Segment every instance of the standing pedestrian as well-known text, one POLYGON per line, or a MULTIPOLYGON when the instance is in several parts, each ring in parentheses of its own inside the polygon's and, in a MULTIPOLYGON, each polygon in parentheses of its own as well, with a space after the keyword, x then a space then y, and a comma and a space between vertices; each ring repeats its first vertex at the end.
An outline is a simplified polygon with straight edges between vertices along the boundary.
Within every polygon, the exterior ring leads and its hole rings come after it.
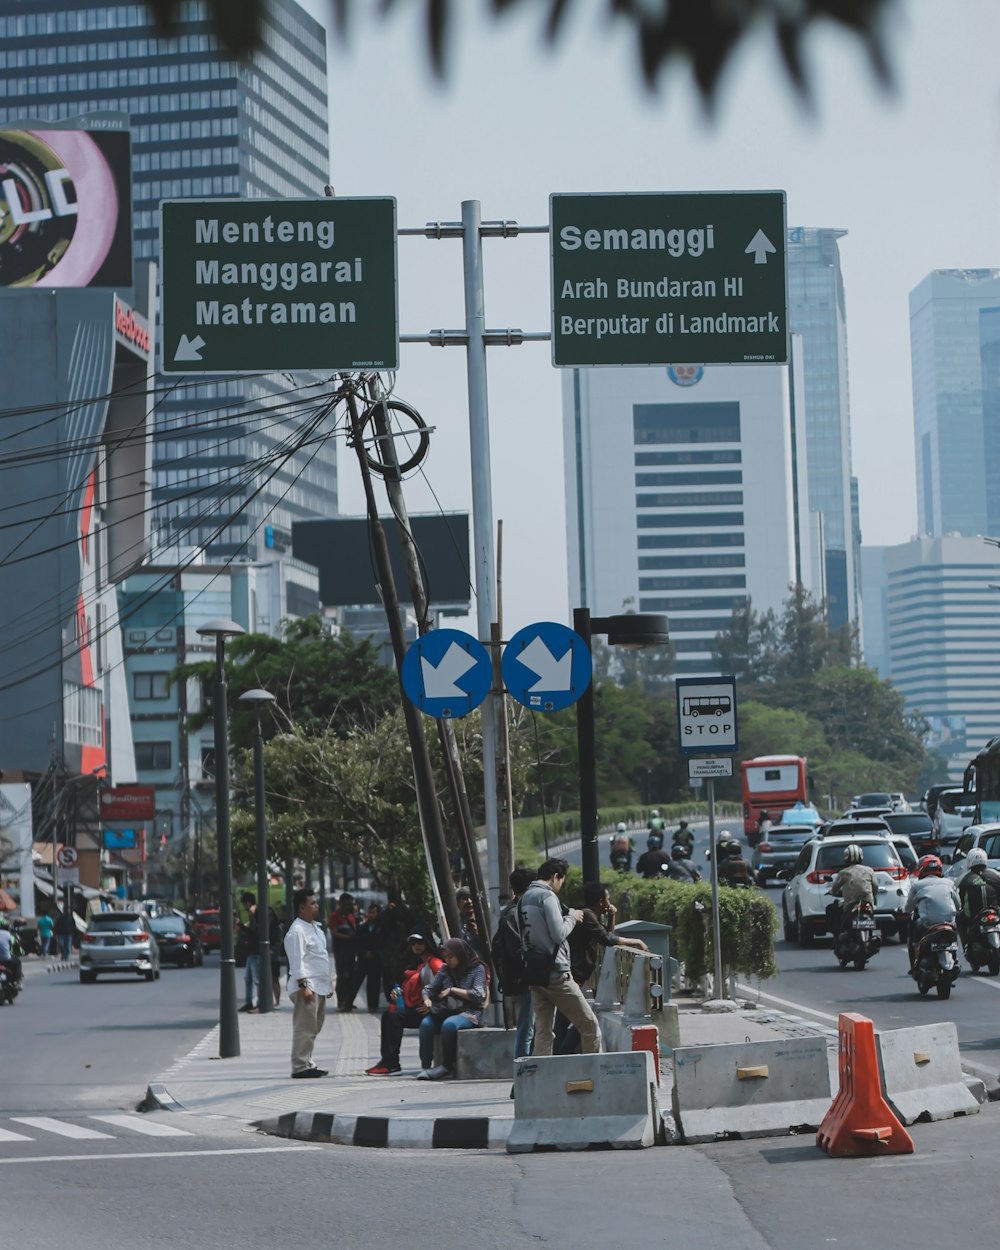
POLYGON ((54 926, 52 917, 46 912, 38 917, 37 921, 38 937, 41 957, 46 957, 50 952, 54 926))
POLYGON ((71 909, 57 911, 54 928, 60 957, 64 960, 70 960, 74 936, 76 928, 71 909))
POLYGON ((382 919, 381 908, 378 903, 371 903, 367 910, 365 918, 358 926, 356 938, 357 980, 352 1000, 362 986, 366 986, 366 1000, 369 1014, 377 1014, 382 986, 382 919))
POLYGON ((534 1056, 552 1056, 554 1040, 553 1026, 556 1010, 560 1011, 579 1030, 583 1053, 599 1053, 601 1049, 600 1029, 596 1015, 572 977, 568 938, 575 926, 583 922, 583 912, 578 909, 562 909, 558 897, 568 874, 568 862, 561 859, 549 859, 538 869, 538 879, 528 887, 518 905, 517 913, 528 969, 535 1020, 534 1056), (544 972, 533 969, 534 962, 544 967, 544 972))
POLYGON ((501 911, 492 944, 493 955, 500 978, 506 1022, 516 1021, 514 1058, 531 1056, 534 1033, 534 1016, 531 997, 531 988, 527 983, 517 919, 517 904, 535 877, 534 871, 516 867, 508 878, 513 899, 501 911))
POLYGON ((329 956, 327 952, 325 935, 318 921, 319 903, 312 889, 305 887, 294 891, 293 900, 296 917, 285 936, 284 945, 289 967, 288 988, 293 1007, 291 1064, 291 1076, 295 1079, 324 1077, 329 1073, 313 1063, 313 1052, 316 1039, 324 1024, 326 1001, 333 992, 329 956))
POLYGON ((245 996, 244 1004, 239 1008, 239 1012, 256 1013, 259 1008, 260 962, 260 947, 255 894, 249 892, 243 892, 240 900, 247 913, 246 923, 240 923, 240 939, 246 952, 245 976, 244 980, 245 996))
POLYGON ((354 997, 357 989, 356 978, 357 940, 358 919, 355 910, 355 901, 352 895, 346 892, 341 894, 337 908, 328 916, 328 927, 332 938, 333 956, 336 974, 336 992, 338 1009, 346 1011, 354 1010, 354 997))

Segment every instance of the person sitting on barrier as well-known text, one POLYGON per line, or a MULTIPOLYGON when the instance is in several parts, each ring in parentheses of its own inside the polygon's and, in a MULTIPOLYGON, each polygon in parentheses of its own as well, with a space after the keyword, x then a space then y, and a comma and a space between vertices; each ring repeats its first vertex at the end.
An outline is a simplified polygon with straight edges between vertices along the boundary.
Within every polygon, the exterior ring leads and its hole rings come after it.
POLYGON ((421 1067, 418 1079, 439 1080, 453 1072, 457 1053, 457 1032, 463 1029, 479 1027, 488 997, 488 974, 486 965, 469 943, 459 937, 445 940, 442 947, 445 963, 422 993, 422 1003, 427 1009, 421 1022, 419 1043, 421 1067), (434 1036, 441 1033, 441 1065, 433 1066, 434 1036))
POLYGON ((662 848, 662 836, 651 832, 647 840, 647 849, 639 858, 636 863, 636 871, 645 879, 649 880, 659 878, 664 868, 669 865, 670 857, 662 848))
POLYGON ((828 921, 835 940, 838 936, 845 914, 866 901, 874 911, 878 890, 875 872, 863 862, 862 847, 856 843, 851 843, 844 847, 843 864, 829 891, 835 900, 826 909, 828 921))
POLYGON ((569 866, 564 859, 548 859, 538 869, 538 878, 526 891, 518 907, 518 919, 535 1017, 535 1057, 553 1055, 555 1011, 560 1010, 579 1029, 583 1053, 599 1053, 601 1049, 600 1029, 596 1015, 572 977, 568 938, 575 927, 584 920, 582 911, 573 908, 563 912, 558 897, 567 877, 569 866))
POLYGON ((970 924, 980 912, 988 908, 1000 909, 1000 873, 988 867, 988 854, 977 846, 967 853, 965 862, 967 870, 960 880, 958 888, 962 905, 957 918, 963 948, 966 944, 970 924))
MULTIPOLYGON (((569 947, 572 979, 582 987, 591 981, 596 969, 599 949, 617 946, 629 947, 637 950, 648 951, 646 943, 637 938, 622 937, 614 932, 616 909, 610 900, 608 888, 604 883, 589 883, 584 886, 582 915, 584 920, 575 927, 569 936, 569 947)), ((580 1033, 561 1011, 555 1015, 553 1054, 578 1053, 580 1048, 580 1033)))
POLYGON ((692 884, 701 880, 700 870, 690 863, 685 849, 682 845, 676 844, 672 848, 669 861, 661 870, 661 876, 671 880, 692 884))
POLYGON ((914 966, 916 949, 926 930, 937 924, 955 924, 961 901, 958 890, 953 880, 944 878, 942 861, 936 856, 926 855, 918 863, 918 879, 911 889, 904 906, 904 912, 910 915, 908 946, 911 974, 914 966))
POLYGON ((416 963, 415 967, 403 973, 399 987, 390 991, 390 1006, 382 1015, 380 1024, 381 1038, 381 1056, 379 1062, 366 1070, 368 1076, 397 1075, 401 1071, 400 1048, 403 1034, 406 1029, 419 1029, 429 1009, 424 1003, 424 991, 429 988, 436 974, 444 966, 432 939, 420 931, 413 931, 407 939, 416 963))

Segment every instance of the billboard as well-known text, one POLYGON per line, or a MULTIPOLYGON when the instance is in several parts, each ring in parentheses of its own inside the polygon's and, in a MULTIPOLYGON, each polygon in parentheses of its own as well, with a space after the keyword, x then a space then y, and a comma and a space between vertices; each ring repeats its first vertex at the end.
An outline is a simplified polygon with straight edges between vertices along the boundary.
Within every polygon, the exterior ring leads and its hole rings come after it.
POLYGON ((121 785, 100 790, 99 803, 101 820, 107 822, 127 822, 154 818, 155 813, 155 790, 154 786, 130 785, 121 785))
MULTIPOLYGON (((366 518, 337 518, 293 523, 293 556, 318 568, 320 600, 326 606, 352 606, 380 605, 370 545, 369 525, 366 518)), ((468 605, 471 596, 468 513, 454 513, 439 515, 409 516, 410 528, 421 557, 429 601, 433 606, 468 605)), ((382 517, 394 576, 402 599, 406 599, 407 574, 395 519, 382 517)))
POLYGON ((130 136, 125 115, 108 114, 50 124, 34 121, 0 128, 0 288, 37 288, 132 287, 132 238, 130 136))

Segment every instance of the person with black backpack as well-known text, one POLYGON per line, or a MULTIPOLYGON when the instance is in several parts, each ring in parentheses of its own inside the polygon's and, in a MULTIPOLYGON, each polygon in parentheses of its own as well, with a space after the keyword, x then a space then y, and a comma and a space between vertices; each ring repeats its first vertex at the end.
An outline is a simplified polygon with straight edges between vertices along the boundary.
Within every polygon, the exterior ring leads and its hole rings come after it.
POLYGON ((514 1058, 530 1056, 533 1048, 534 1020, 530 987, 527 982, 521 940, 517 924, 517 910, 518 902, 528 887, 535 879, 535 872, 524 868, 515 868, 508 879, 513 900, 502 909, 492 943, 492 953, 500 981, 500 986, 503 997, 505 1018, 508 1017, 508 1004, 516 1026, 514 1058))

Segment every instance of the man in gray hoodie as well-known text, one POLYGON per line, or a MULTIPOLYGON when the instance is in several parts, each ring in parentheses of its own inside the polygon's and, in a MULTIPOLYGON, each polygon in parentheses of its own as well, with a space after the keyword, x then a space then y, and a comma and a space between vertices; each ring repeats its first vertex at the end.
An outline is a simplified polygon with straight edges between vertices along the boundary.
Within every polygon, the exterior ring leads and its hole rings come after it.
POLYGON ((518 920, 525 946, 532 950, 555 956, 548 986, 531 986, 531 996, 535 1019, 534 1056, 550 1056, 553 1052, 553 1027, 556 1010, 560 1011, 580 1032, 582 1053, 598 1053, 601 1049, 600 1029, 596 1015, 572 976, 568 935, 584 919, 580 909, 563 909, 557 898, 568 874, 568 863, 561 859, 550 859, 540 866, 537 879, 527 889, 518 904, 518 920))

